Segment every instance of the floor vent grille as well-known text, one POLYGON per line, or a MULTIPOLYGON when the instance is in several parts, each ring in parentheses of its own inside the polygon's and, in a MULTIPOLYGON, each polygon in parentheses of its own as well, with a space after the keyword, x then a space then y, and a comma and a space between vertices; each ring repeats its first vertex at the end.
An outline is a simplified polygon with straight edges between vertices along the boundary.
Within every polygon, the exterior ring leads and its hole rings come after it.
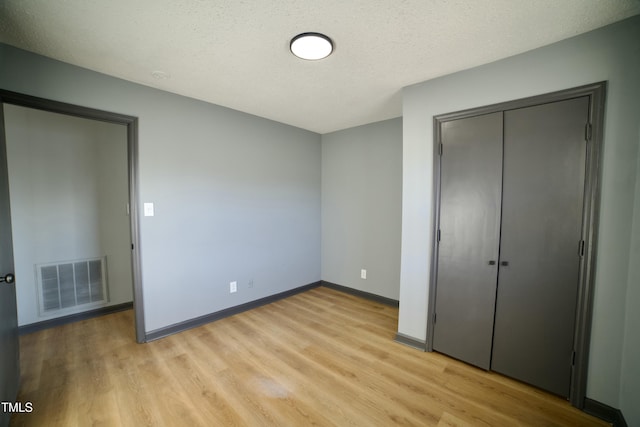
POLYGON ((106 257, 56 263, 40 264, 36 266, 40 291, 40 312, 47 315, 53 312, 85 305, 100 305, 108 301, 106 273, 106 257))

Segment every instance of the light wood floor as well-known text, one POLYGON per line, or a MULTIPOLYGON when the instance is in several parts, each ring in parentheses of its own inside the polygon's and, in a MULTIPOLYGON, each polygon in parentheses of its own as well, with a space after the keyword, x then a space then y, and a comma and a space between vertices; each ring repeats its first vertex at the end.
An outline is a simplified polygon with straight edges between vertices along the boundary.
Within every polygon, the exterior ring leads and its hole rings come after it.
POLYGON ((560 426, 593 426, 606 424, 577 410, 561 399, 493 373, 488 373, 435 353, 425 353, 393 342, 397 324, 397 309, 325 288, 317 288, 280 301, 151 343, 139 345, 134 342, 133 312, 127 311, 30 334, 21 338, 22 387, 19 400, 33 403, 33 413, 14 415, 11 426, 306 426, 310 425, 365 426, 416 425, 427 426, 560 426))

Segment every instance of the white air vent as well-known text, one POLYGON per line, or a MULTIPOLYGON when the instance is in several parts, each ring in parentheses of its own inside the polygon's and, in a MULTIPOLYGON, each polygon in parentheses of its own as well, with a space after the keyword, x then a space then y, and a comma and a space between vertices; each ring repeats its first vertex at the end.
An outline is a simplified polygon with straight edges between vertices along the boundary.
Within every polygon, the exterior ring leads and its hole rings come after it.
POLYGON ((40 315, 49 315, 62 310, 68 311, 79 306, 89 306, 102 305, 108 301, 108 292, 106 276, 106 257, 101 258, 89 259, 56 263, 40 264, 36 265, 37 279, 39 289, 40 315))

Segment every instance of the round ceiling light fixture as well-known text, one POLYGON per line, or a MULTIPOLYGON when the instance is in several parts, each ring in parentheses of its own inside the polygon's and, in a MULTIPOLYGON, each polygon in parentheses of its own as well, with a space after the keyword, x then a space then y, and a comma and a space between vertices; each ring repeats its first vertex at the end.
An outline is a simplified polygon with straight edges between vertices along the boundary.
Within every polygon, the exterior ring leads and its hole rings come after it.
POLYGON ((325 58, 331 54, 333 50, 333 44, 330 38, 322 34, 313 32, 306 32, 298 35, 293 38, 290 43, 290 49, 293 54, 301 59, 310 60, 317 60, 325 58))

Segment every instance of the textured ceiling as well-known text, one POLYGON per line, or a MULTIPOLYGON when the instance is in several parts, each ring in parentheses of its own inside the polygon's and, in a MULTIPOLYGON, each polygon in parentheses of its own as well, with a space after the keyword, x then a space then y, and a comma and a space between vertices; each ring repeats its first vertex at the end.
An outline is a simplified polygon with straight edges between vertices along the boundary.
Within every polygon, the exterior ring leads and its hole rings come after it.
POLYGON ((510 56, 594 29, 639 13, 640 0, 232 0, 0 0, 0 42, 127 80, 221 105, 321 133, 325 133, 401 115, 401 87, 510 56), (324 32, 335 41, 335 52, 325 60, 313 62, 299 60, 288 51, 289 40, 297 34, 308 31, 324 32))

